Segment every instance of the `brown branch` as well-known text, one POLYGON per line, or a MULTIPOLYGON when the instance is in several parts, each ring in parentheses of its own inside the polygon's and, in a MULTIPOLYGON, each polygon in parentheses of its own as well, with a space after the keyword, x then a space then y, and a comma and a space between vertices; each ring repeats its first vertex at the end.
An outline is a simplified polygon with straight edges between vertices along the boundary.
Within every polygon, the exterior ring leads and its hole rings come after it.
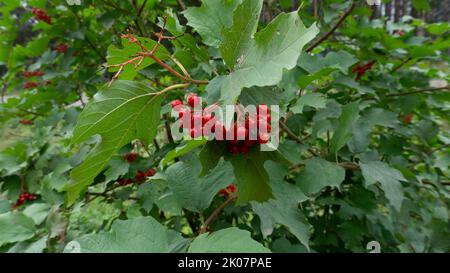
POLYGON ((225 201, 225 202, 221 204, 218 208, 216 208, 206 220, 204 224, 201 229, 200 228, 199 234, 202 234, 206 232, 209 226, 224 208, 229 204, 234 201, 237 197, 235 194, 231 194, 225 201))
POLYGON ((419 90, 410 91, 410 92, 397 93, 387 94, 386 97, 391 97, 404 96, 413 94, 431 92, 445 90, 450 91, 450 87, 448 86, 444 87, 432 88, 428 88, 419 90))
POLYGON ((390 72, 388 73, 394 73, 396 72, 410 61, 413 59, 410 57, 408 57, 408 58, 401 62, 399 64, 392 68, 390 72))
POLYGON ((177 0, 177 3, 182 11, 186 10, 186 6, 182 0, 177 0))
POLYGON ((140 17, 146 5, 148 0, 144 0, 143 4, 141 6, 138 10, 137 15, 137 17, 140 17))
POLYGON ((174 139, 173 139, 171 130, 170 123, 169 124, 167 113, 165 116, 164 114, 165 121, 164 125, 165 125, 166 132, 169 143, 172 144, 174 143, 174 139))
MULTIPOLYGON (((145 57, 149 57, 172 74, 179 78, 183 81, 188 83, 199 84, 208 84, 208 80, 197 80, 193 79, 189 76, 183 75, 157 57, 155 54, 160 45, 162 40, 167 39, 172 39, 173 37, 164 36, 164 33, 167 21, 166 15, 163 19, 163 25, 161 28, 160 32, 156 35, 158 38, 157 42, 151 50, 148 50, 137 38, 130 34, 126 34, 122 35, 122 38, 128 39, 129 42, 140 46, 142 51, 138 52, 130 59, 124 62, 107 66, 112 67, 120 67, 116 73, 112 78, 109 85, 117 78, 122 71, 125 66, 132 64, 137 67, 141 64, 145 57)), ((181 64, 175 63, 179 66, 181 64)))
POLYGON ((429 151, 428 154, 429 155, 431 155, 436 152, 446 148, 450 146, 450 143, 443 145, 435 148, 429 151))
MULTIPOLYGON (((286 124, 282 121, 279 122, 282 131, 284 131, 290 138, 294 140, 298 143, 300 144, 304 144, 304 139, 301 138, 291 131, 286 124)), ((319 156, 315 151, 310 148, 308 148, 308 152, 315 156, 319 156)))
POLYGON ((319 45, 330 37, 339 27, 350 14, 356 6, 356 1, 353 1, 351 5, 347 11, 343 13, 339 19, 336 23, 329 31, 324 34, 309 46, 306 50, 306 52, 310 52, 319 45))

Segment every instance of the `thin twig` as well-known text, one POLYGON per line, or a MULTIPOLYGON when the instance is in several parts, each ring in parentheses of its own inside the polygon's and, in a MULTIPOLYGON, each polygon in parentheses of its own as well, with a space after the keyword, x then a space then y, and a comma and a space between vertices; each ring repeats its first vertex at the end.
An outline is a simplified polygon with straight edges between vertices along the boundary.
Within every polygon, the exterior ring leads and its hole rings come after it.
POLYGON ((408 57, 408 58, 401 62, 399 64, 392 68, 390 72, 388 73, 391 74, 397 72, 397 71, 410 61, 413 59, 410 57, 408 57))
POLYGON ((140 17, 147 3, 147 0, 144 0, 144 1, 140 8, 138 9, 137 16, 140 17))
POLYGON ((420 89, 422 90, 416 90, 408 92, 397 93, 387 94, 386 97, 392 97, 403 96, 420 93, 432 92, 444 90, 448 90, 444 92, 446 92, 450 91, 450 87, 448 86, 444 87, 432 88, 420 89))
MULTIPOLYGON (((118 71, 115 74, 110 81, 109 86, 117 78, 122 71, 125 66, 133 64, 137 68, 143 61, 145 57, 149 57, 172 74, 185 82, 189 83, 198 84, 208 84, 208 80, 197 80, 190 78, 189 74, 183 75, 164 62, 155 54, 161 43, 165 39, 173 39, 173 37, 164 36, 164 33, 167 21, 167 16, 163 16, 163 25, 160 31, 157 35, 158 39, 152 50, 148 50, 137 38, 130 34, 126 34, 122 35, 122 38, 128 39, 129 42, 140 46, 142 51, 138 52, 130 59, 124 62, 116 64, 108 65, 110 67, 119 67, 118 71)), ((187 72, 181 65, 179 62, 175 63, 183 70, 183 74, 187 72)))
POLYGON ((216 208, 206 220, 204 224, 201 229, 200 228, 199 234, 202 234, 206 232, 209 226, 224 208, 234 201, 237 197, 235 194, 231 194, 225 201, 225 202, 221 204, 218 208, 216 208))
MULTIPOLYGON (((294 140, 298 143, 300 144, 304 144, 304 139, 301 138, 291 131, 286 124, 282 121, 279 122, 282 131, 284 131, 290 138, 294 140)), ((308 147, 308 152, 315 156, 319 156, 313 149, 309 148, 308 147)))
POLYGON ((429 155, 431 155, 436 152, 446 148, 450 146, 450 143, 443 145, 435 148, 429 151, 428 154, 429 155))
POLYGON ((182 11, 186 10, 186 6, 182 0, 177 0, 177 3, 182 11))
POLYGON ((343 13, 339 19, 333 27, 327 32, 309 46, 306 50, 306 52, 310 52, 324 41, 335 32, 338 28, 350 14, 356 6, 356 2, 354 0, 351 5, 347 11, 343 13))

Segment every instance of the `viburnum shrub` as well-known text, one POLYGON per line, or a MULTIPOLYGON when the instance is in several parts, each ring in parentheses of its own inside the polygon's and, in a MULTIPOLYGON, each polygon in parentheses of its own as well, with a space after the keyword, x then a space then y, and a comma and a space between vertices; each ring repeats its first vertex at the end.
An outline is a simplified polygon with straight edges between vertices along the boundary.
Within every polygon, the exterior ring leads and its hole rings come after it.
POLYGON ((371 252, 379 244, 381 252, 449 252, 450 128, 449 49, 450 36, 446 1, 386 0, 375 6, 375 1, 330 0, 314 1, 215 0, 197 1, 104 1, 1 1, 0 15, 0 252, 7 252, 324 252, 371 252))

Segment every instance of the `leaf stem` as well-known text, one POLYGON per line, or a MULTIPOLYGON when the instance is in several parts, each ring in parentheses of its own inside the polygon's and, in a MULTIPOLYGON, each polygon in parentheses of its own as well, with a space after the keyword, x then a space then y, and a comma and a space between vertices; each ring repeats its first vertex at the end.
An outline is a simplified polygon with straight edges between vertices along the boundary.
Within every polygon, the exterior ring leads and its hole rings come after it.
POLYGON ((351 5, 347 11, 343 13, 339 19, 336 23, 329 31, 324 34, 318 39, 309 46, 306 50, 306 52, 310 52, 319 45, 330 37, 338 28, 350 14, 356 6, 356 2, 354 0, 351 5))
POLYGON ((206 220, 199 232, 199 234, 202 234, 206 232, 209 226, 219 214, 221 211, 237 198, 238 197, 234 194, 232 194, 217 208, 216 208, 206 220))

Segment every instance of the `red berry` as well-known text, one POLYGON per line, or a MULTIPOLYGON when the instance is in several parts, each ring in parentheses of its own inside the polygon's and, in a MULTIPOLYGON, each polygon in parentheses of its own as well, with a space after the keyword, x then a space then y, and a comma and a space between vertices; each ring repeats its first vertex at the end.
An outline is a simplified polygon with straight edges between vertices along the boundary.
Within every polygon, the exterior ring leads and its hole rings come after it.
POLYGON ((197 138, 201 136, 201 131, 200 131, 195 128, 191 128, 190 130, 190 134, 191 138, 197 138))
POLYGON ((239 147, 235 145, 231 145, 229 148, 229 152, 234 155, 236 155, 240 153, 240 151, 239 147))
POLYGON ((245 140, 247 138, 248 134, 248 132, 246 128, 242 126, 241 127, 237 127, 236 132, 236 140, 245 140))
POLYGON ((220 121, 216 121, 212 129, 212 132, 214 132, 216 140, 225 140, 226 138, 226 130, 222 123, 220 121))
POLYGON ((65 53, 66 53, 68 49, 68 45, 66 44, 60 44, 55 47, 55 51, 57 51, 64 54, 65 53))
POLYGON ((41 83, 33 82, 26 82, 23 86, 24 89, 31 89, 39 86, 40 84, 41 83))
POLYGON ((242 154, 247 154, 249 151, 249 146, 243 145, 242 144, 239 148, 239 152, 242 154))
POLYGON ((236 191, 237 189, 235 185, 233 184, 235 183, 229 185, 229 187, 228 185, 226 189, 231 193, 237 192, 236 191))
POLYGON ((148 177, 151 177, 155 175, 156 174, 156 170, 152 169, 150 169, 144 174, 148 177))
POLYGON ((136 153, 129 153, 123 156, 124 161, 125 160, 129 162, 130 163, 132 163, 140 156, 136 153))
POLYGON ((235 192, 236 192, 237 189, 235 185, 233 184, 231 184, 224 189, 222 189, 218 192, 219 196, 221 196, 226 197, 235 192))
POLYGON ((268 133, 261 133, 258 138, 258 143, 261 144, 265 144, 269 142, 270 136, 268 133))
POLYGON ((18 122, 24 125, 32 125, 33 123, 33 121, 31 120, 25 119, 23 119, 18 122))
POLYGON ((43 10, 36 8, 32 8, 32 12, 35 16, 36 19, 42 21, 46 22, 47 24, 51 24, 51 17, 43 10))
POLYGON ((266 104, 262 104, 258 106, 257 111, 258 115, 265 115, 269 114, 269 108, 266 104))
POLYGON ((147 177, 145 173, 139 170, 136 175, 135 178, 135 179, 137 182, 141 182, 145 181, 146 177, 147 177))
POLYGON ((171 102, 171 107, 174 108, 178 106, 183 105, 182 101, 180 100, 175 100, 171 102))
POLYGON ((196 96, 198 95, 193 94, 191 95, 189 95, 187 99, 188 105, 192 107, 196 107, 195 106, 200 104, 200 97, 196 96))
POLYGON ((180 109, 178 113, 178 115, 180 119, 184 117, 183 116, 187 115, 186 116, 190 113, 190 110, 183 108, 184 109, 180 109))
POLYGON ((193 114, 191 119, 192 123, 192 126, 198 127, 202 125, 203 123, 203 118, 201 114, 196 113, 194 114, 193 114))
POLYGON ((258 142, 255 140, 245 140, 244 143, 244 145, 250 147, 255 146, 258 142))
POLYGON ((413 118, 413 114, 411 113, 408 114, 403 117, 403 121, 405 125, 406 125, 410 124, 413 118))
POLYGON ((209 121, 215 118, 214 117, 212 114, 204 114, 202 118, 203 125, 204 125, 209 121))

